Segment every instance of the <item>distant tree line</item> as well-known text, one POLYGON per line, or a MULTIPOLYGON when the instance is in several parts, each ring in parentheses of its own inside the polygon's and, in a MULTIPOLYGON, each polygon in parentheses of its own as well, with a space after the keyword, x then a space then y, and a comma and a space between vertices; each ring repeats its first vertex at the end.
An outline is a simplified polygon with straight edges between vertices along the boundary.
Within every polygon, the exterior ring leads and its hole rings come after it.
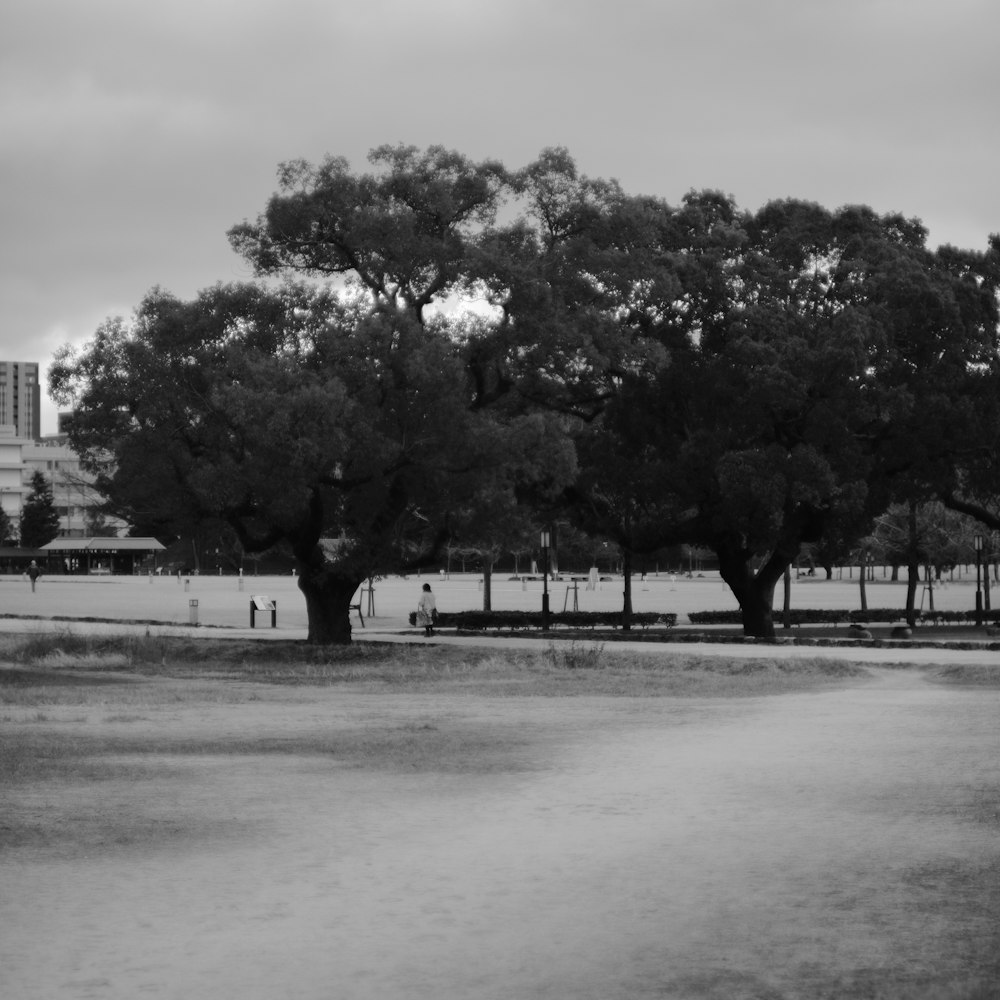
POLYGON ((349 601, 371 575, 432 564, 449 544, 476 547, 486 566, 555 520, 618 548, 627 574, 641 555, 680 544, 711 550, 753 636, 772 636, 774 586, 806 546, 847 554, 891 506, 936 502, 1000 528, 998 310, 1000 237, 990 236, 986 250, 930 249, 920 222, 856 205, 832 211, 806 201, 780 200, 748 212, 717 191, 690 192, 678 206, 581 175, 566 150, 550 149, 519 171, 436 147, 383 146, 371 152, 368 172, 354 172, 342 158, 282 164, 278 189, 260 216, 230 229, 231 246, 255 269, 258 282, 211 286, 189 302, 153 288, 130 319, 108 318, 85 349, 61 349, 49 373, 52 395, 75 408, 70 437, 117 514, 157 535, 210 521, 228 525, 247 554, 285 547, 295 559, 313 642, 350 641, 349 601))

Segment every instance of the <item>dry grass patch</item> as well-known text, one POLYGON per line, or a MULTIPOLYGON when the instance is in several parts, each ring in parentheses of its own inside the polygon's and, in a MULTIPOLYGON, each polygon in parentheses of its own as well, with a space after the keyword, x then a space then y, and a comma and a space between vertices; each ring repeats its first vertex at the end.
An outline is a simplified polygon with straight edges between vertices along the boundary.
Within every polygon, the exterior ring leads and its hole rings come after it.
POLYGON ((0 844, 45 843, 66 833, 77 843, 97 843, 107 836, 140 839, 159 818, 142 808, 134 830, 113 832, 115 813, 102 796, 62 798, 67 788, 107 788, 132 781, 140 788, 171 780, 188 761, 312 758, 323 766, 416 773, 484 773, 529 770, 535 767, 533 751, 550 736, 509 721, 481 723, 476 698, 655 698, 756 696, 827 687, 864 674, 862 669, 816 658, 795 661, 635 655, 585 643, 554 644, 531 651, 363 643, 347 647, 319 648, 297 643, 56 634, 4 639, 0 657, 0 769, 0 788, 48 788, 69 808, 60 824, 50 824, 32 808, 8 811, 8 823, 0 823, 0 844), (385 696, 385 711, 339 718, 327 692, 338 688, 353 694, 385 696), (414 701, 401 713, 391 695, 432 696, 433 711, 422 712, 414 701))
MULTIPOLYGON (((19 639, 6 637, 0 645, 0 660, 13 664, 15 669, 0 670, 0 704, 103 703, 104 685, 162 678, 197 681, 224 680, 283 686, 343 685, 366 691, 441 689, 507 696, 515 695, 722 696, 764 695, 823 687, 866 676, 865 668, 816 656, 797 658, 702 657, 697 652, 659 656, 621 651, 600 643, 558 642, 532 650, 471 649, 449 646, 364 643, 343 647, 317 647, 295 642, 190 639, 140 636, 81 636, 56 634, 19 639)), ((135 705, 163 697, 159 692, 136 690, 129 696, 135 705)), ((232 698, 249 697, 245 689, 232 688, 232 698)), ((183 691, 173 691, 169 697, 184 698, 183 691)))
POLYGON ((991 688, 1000 688, 1000 666, 980 664, 955 664, 934 668, 926 673, 927 679, 944 684, 991 688))

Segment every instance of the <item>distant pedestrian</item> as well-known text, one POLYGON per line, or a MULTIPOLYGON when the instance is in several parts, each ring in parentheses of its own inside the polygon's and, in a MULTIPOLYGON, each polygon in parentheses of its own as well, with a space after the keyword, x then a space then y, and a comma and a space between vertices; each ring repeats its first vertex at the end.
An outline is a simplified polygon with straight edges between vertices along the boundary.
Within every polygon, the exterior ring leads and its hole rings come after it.
POLYGON ((416 612, 416 623, 419 627, 423 627, 425 636, 432 636, 436 615, 436 601, 429 584, 424 583, 416 612))
POLYGON ((33 559, 28 570, 28 575, 30 579, 32 592, 35 592, 36 588, 36 583, 41 574, 41 571, 36 562, 33 559))

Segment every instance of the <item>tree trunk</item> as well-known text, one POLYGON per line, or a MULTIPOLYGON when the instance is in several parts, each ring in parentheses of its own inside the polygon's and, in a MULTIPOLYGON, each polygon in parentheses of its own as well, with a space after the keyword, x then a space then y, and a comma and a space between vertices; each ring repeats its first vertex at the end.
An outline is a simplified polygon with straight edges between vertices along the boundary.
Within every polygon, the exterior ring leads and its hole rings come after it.
POLYGON ((916 627, 916 594, 919 581, 919 563, 914 563, 908 567, 905 616, 907 622, 910 627, 916 627))
POLYGON ((493 561, 492 556, 484 555, 483 558, 483 611, 492 611, 491 598, 491 588, 493 561))
POLYGON ((786 630, 791 628, 791 564, 785 568, 783 579, 783 626, 786 630))
POLYGON ((352 640, 352 629, 350 617, 350 606, 353 596, 364 581, 364 577, 349 573, 339 572, 326 561, 318 544, 308 560, 297 556, 296 563, 299 588, 305 597, 308 626, 307 642, 320 645, 349 644, 352 640))
POLYGON ((622 619, 622 627, 623 631, 628 631, 631 629, 632 605, 631 584, 632 566, 632 553, 626 549, 622 549, 622 558, 624 577, 623 604, 622 619))
POLYGON ((732 551, 718 550, 720 574, 735 596, 741 607, 745 635, 759 638, 774 639, 776 634, 773 617, 774 590, 777 582, 783 574, 785 562, 779 566, 780 561, 772 557, 756 576, 752 572, 748 557, 741 553, 732 551))
POLYGON ((861 571, 859 584, 860 592, 860 610, 866 613, 868 609, 866 588, 867 574, 867 552, 863 548, 860 555, 860 567, 861 571))
POLYGON ((909 544, 907 550, 907 574, 906 619, 910 627, 916 627, 916 594, 920 573, 918 546, 917 507, 916 503, 911 500, 909 514, 909 544))

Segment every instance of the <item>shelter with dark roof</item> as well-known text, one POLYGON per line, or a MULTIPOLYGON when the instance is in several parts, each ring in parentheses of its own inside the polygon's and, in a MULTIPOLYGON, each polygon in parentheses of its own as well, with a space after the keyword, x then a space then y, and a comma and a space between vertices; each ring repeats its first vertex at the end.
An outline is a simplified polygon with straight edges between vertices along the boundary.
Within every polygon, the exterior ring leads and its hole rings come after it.
POLYGON ((14 547, 0 547, 0 573, 11 574, 22 574, 26 572, 32 561, 36 561, 40 565, 44 567, 47 563, 48 553, 40 549, 34 549, 14 547))
POLYGON ((166 547, 153 537, 93 537, 89 538, 57 538, 42 547, 48 571, 76 574, 103 574, 132 575, 144 569, 155 570, 156 554, 166 547))

